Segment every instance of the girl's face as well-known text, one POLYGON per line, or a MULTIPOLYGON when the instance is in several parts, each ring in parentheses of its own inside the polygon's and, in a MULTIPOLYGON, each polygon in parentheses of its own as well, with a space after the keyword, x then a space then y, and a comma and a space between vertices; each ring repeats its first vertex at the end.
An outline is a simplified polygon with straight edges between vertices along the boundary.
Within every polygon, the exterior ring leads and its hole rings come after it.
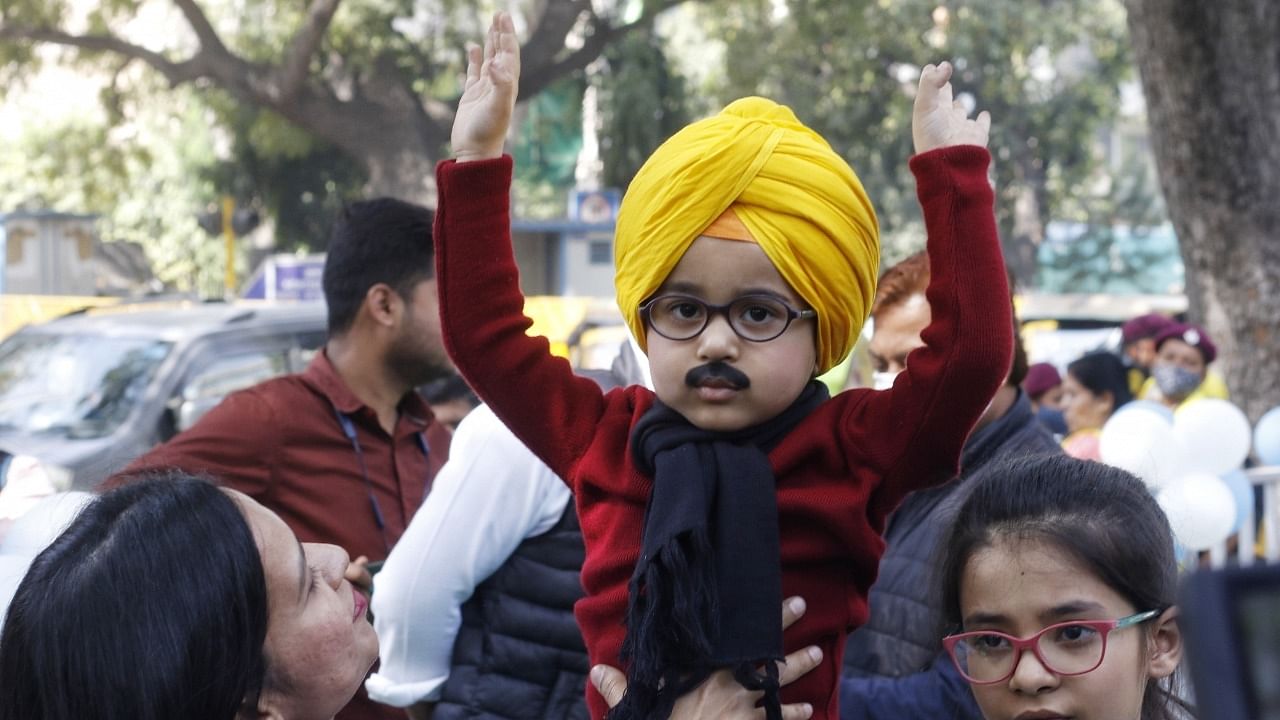
MULTIPOLYGON (((962 573, 959 597, 964 631, 994 630, 1024 639, 1050 625, 1073 620, 1114 620, 1154 608, 1137 608, 1066 553, 1042 541, 1003 536, 972 554, 962 573)), ((1149 679, 1170 676, 1181 657, 1181 641, 1174 619, 1175 611, 1171 609, 1144 624, 1110 632, 1101 665, 1084 675, 1060 676, 1043 666, 1032 652, 1023 652, 1010 679, 998 683, 971 686, 985 720, 1138 720, 1149 679)))

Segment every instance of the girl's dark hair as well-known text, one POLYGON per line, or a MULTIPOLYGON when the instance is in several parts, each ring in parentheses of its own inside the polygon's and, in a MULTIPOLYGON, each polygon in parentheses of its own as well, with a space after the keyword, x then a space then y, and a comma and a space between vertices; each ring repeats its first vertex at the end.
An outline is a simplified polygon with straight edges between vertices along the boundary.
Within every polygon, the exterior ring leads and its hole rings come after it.
MULTIPOLYGON (((1176 603, 1177 572, 1172 533, 1167 518, 1143 483, 1128 472, 1104 464, 1056 454, 1024 457, 992 463, 968 481, 973 486, 944 545, 941 577, 944 619, 952 630, 961 628, 960 586, 965 567, 976 552, 992 545, 997 539, 1009 537, 1041 541, 1066 553, 1129 601, 1137 611, 1164 610, 1176 603)), ((1171 702, 1189 711, 1171 692, 1177 680, 1168 677, 1165 682, 1149 680, 1143 703, 1141 720, 1167 720, 1177 717, 1170 708, 1171 702)))
POLYGON ((69 527, 35 559, 14 595, 0 639, 0 720, 232 720, 243 710, 255 710, 266 669, 263 651, 268 619, 266 581, 254 536, 235 502, 207 480, 174 471, 113 489, 87 505, 69 527))
POLYGON ((1113 399, 1113 412, 1133 399, 1128 377, 1128 373, 1122 361, 1115 355, 1106 351, 1087 354, 1067 365, 1067 372, 1078 382, 1095 395, 1111 394, 1113 399))

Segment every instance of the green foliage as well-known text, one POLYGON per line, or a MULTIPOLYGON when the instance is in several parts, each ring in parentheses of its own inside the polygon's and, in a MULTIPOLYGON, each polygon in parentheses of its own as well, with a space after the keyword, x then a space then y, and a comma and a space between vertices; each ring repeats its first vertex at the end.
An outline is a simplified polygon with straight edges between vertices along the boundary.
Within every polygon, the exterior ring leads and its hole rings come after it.
POLYGON ((648 28, 632 33, 607 49, 604 55, 606 70, 592 78, 598 89, 601 120, 600 150, 604 168, 603 185, 625 189, 648 156, 660 144, 689 121, 685 79, 671 66, 660 38, 648 28))
POLYGON ((174 94, 165 112, 146 112, 115 128, 88 118, 72 118, 60 124, 28 124, 13 145, 13 152, 0 153, 0 209, 44 209, 101 216, 100 233, 105 241, 122 240, 142 243, 159 279, 179 289, 221 296, 223 247, 196 225, 195 213, 216 200, 215 188, 193 176, 192 168, 211 165, 213 144, 205 111, 185 91, 174 94))
POLYGON ((1177 242, 1158 191, 1154 188, 1155 174, 1150 158, 1129 147, 1122 155, 1104 190, 1072 199, 1063 215, 1074 222, 1057 224, 1045 245, 1040 248, 1037 286, 1049 292, 1094 293, 1174 293, 1184 291, 1183 270, 1177 242))
POLYGON ((525 104, 524 118, 516 135, 512 152, 515 163, 515 198, 517 214, 523 217, 563 217, 566 206, 566 190, 574 185, 577 160, 583 146, 582 129, 582 101, 585 82, 580 75, 563 78, 525 104))
POLYGON ((350 157, 268 110, 243 105, 220 91, 204 96, 222 126, 227 130, 231 144, 226 157, 200 166, 194 172, 220 195, 231 195, 240 207, 254 207, 274 221, 274 250, 281 252, 320 252, 326 247, 331 223, 345 202, 360 199, 366 178, 363 168, 350 157))
POLYGON ((1045 3, 1008 0, 752 0, 719 3, 704 12, 710 35, 725 42, 725 72, 713 91, 722 103, 745 94, 763 94, 791 106, 853 164, 875 203, 885 236, 885 261, 891 262, 924 245, 907 159, 912 155, 910 132, 911 104, 920 64, 950 59, 957 66, 954 88, 993 115, 994 175, 999 194, 997 215, 1005 242, 1014 241, 1014 200, 1026 192, 1041 201, 1036 211, 1042 227, 1068 199, 1081 193, 1099 161, 1093 150, 1095 134, 1115 120, 1120 82, 1132 75, 1126 44, 1123 10, 1116 0, 1053 0, 1045 3))

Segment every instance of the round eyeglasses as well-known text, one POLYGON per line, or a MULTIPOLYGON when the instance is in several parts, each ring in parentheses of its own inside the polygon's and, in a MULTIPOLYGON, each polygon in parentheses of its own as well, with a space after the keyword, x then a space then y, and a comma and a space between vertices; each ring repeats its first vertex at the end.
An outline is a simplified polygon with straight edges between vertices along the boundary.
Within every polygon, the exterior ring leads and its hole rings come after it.
POLYGON ((1153 610, 1110 621, 1071 621, 1050 625, 1028 638, 1018 638, 996 631, 977 631, 950 635, 943 639, 943 644, 960 673, 972 684, 984 685, 1002 682, 1013 676, 1024 652, 1030 649, 1043 667, 1058 676, 1073 676, 1086 674, 1100 666, 1105 656, 1107 638, 1111 632, 1138 625, 1158 616, 1160 611, 1153 610))
POLYGON ((742 339, 753 342, 766 342, 783 335, 793 320, 817 317, 817 311, 796 309, 783 300, 767 294, 750 294, 742 296, 725 305, 713 305, 690 295, 668 294, 653 298, 640 306, 641 317, 647 325, 660 335, 674 341, 690 340, 703 332, 714 315, 723 314, 734 332, 742 339))

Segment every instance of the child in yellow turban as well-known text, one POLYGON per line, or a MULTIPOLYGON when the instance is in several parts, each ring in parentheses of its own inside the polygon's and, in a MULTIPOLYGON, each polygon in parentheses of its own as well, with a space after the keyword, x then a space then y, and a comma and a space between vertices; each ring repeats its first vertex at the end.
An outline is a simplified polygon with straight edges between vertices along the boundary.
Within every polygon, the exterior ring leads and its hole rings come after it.
MULTIPOLYGON (((932 322, 892 390, 853 390, 831 398, 815 377, 847 355, 869 311, 878 271, 878 227, 871 203, 850 166, 787 108, 761 98, 745 98, 677 133, 653 154, 626 191, 616 229, 617 302, 650 362, 655 391, 633 386, 604 393, 550 353, 545 339, 528 337, 509 234, 510 158, 502 154, 519 76, 519 48, 509 16, 496 16, 483 51, 474 47, 452 137, 455 159, 438 167, 437 275, 443 336, 457 367, 508 426, 573 489, 587 552, 581 578, 587 595, 575 608, 592 662, 625 667, 629 688, 610 718, 666 718, 678 696, 718 671, 728 671, 748 689, 762 692, 767 718, 782 718, 782 703, 811 703, 813 717, 837 719, 839 665, 846 634, 865 620, 867 591, 876 575, 886 518, 907 493, 951 479, 966 436, 1005 377, 1012 353, 1008 290, 992 212, 986 113, 971 121, 951 98, 950 65, 924 67, 912 122, 917 155, 911 160, 930 240, 932 322), (821 649, 824 664, 780 691, 777 664, 785 652, 810 645, 821 649), (783 636, 776 619, 783 596, 805 597, 809 612, 783 636)), ((606 713, 602 697, 590 690, 592 717, 606 713)))

